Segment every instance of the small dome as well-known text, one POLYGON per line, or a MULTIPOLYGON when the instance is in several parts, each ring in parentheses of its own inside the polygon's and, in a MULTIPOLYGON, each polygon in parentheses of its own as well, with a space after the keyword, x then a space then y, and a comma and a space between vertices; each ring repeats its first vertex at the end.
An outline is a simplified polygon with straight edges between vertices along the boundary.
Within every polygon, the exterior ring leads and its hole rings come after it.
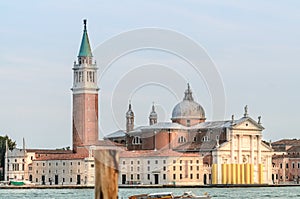
POLYGON ((131 106, 131 102, 129 105, 129 108, 127 112, 126 113, 126 117, 134 117, 134 111, 133 113, 131 106))
POLYGON ((152 105, 152 111, 150 113, 149 118, 157 118, 157 114, 155 110, 155 107, 156 106, 152 105))
POLYGON ((205 119, 205 112, 202 106, 194 101, 192 95, 189 84, 188 83, 188 87, 186 91, 185 92, 185 96, 182 102, 178 103, 174 108, 172 112, 172 120, 179 119, 205 119))

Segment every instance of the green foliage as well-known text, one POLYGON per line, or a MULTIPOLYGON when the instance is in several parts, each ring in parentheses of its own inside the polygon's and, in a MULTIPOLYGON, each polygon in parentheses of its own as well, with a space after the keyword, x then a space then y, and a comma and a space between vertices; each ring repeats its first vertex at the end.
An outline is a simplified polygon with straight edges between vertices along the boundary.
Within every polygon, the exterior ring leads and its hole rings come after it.
POLYGON ((70 147, 71 146, 66 146, 68 147, 58 148, 54 149, 57 150, 63 150, 63 151, 67 150, 71 150, 70 147))
MULTIPOLYGON (((4 167, 3 168, 4 171, 5 164, 5 160, 6 144, 6 139, 8 143, 8 145, 9 150, 11 150, 15 148, 16 146, 16 142, 11 139, 6 135, 4 136, 0 136, 0 167, 4 167)), ((0 173, 0 180, 3 180, 3 175, 4 174, 0 173)))

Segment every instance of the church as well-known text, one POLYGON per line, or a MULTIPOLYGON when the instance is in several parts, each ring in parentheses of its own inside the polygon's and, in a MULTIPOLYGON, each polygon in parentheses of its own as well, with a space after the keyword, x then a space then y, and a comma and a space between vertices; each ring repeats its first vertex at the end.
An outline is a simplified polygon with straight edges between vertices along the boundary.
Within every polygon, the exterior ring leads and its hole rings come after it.
POLYGON ((126 115, 126 130, 119 130, 107 136, 102 140, 98 139, 99 122, 98 104, 97 65, 93 57, 87 30, 87 21, 84 20, 83 34, 78 56, 73 66, 73 85, 71 89, 73 97, 72 134, 73 150, 52 150, 30 149, 24 148, 6 152, 5 164, 7 165, 5 173, 7 180, 26 180, 36 184, 51 185, 93 185, 95 173, 93 151, 100 148, 121 148, 119 164, 119 185, 139 184, 148 185, 154 184, 163 185, 193 185, 216 184, 272 184, 272 147, 262 141, 262 133, 264 129, 259 117, 257 121, 251 118, 248 113, 248 107, 246 106, 242 117, 235 119, 233 115, 230 120, 220 121, 207 121, 204 108, 194 100, 191 86, 188 84, 183 96, 183 100, 174 107, 170 121, 158 122, 159 117, 155 110, 155 105, 152 106, 152 110, 149 116, 149 126, 135 126, 133 107, 130 103, 126 115))

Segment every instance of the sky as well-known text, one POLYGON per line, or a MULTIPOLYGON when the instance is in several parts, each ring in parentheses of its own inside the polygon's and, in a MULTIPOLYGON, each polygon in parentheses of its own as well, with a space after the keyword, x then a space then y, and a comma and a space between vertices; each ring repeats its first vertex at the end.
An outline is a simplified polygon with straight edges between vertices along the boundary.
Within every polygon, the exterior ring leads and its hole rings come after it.
MULTIPOLYGON (((256 120, 258 116, 262 116, 263 139, 273 141, 284 138, 299 138, 300 127, 299 122, 300 100, 299 85, 300 24, 299 1, 253 0, 249 1, 189 0, 183 1, 166 0, 96 1, 88 0, 56 1, 1 1, 0 52, 0 135, 7 135, 16 141, 20 148, 24 136, 27 148, 59 148, 71 145, 72 92, 72 66, 77 57, 82 34, 82 19, 88 19, 88 32, 94 55, 101 72, 98 78, 100 114, 100 137, 124 127, 128 101, 131 100, 135 114, 136 126, 148 124, 148 117, 152 103, 156 104, 160 122, 169 121, 174 106, 182 100, 187 81, 191 84, 194 97, 205 109, 207 120, 230 120, 232 113, 237 119, 243 116, 244 106, 248 104, 249 116, 256 120), (201 75, 196 74, 192 67, 181 57, 159 49, 144 49, 126 54, 113 62, 103 74, 101 52, 105 53, 118 50, 125 45, 136 44, 134 37, 119 44, 115 42, 106 52, 104 47, 116 37, 134 30, 143 30, 147 28, 154 28, 175 33, 190 39, 203 49, 200 58, 211 59, 209 63, 200 63, 201 75), (215 70, 215 82, 221 82, 219 89, 220 98, 214 95, 214 79, 206 80, 204 69, 209 66, 215 70), (219 104, 225 110, 216 108, 219 104), (223 113, 213 114, 218 111, 223 113)), ((182 53, 193 54, 188 46, 183 46, 178 40, 172 39, 174 48, 183 49, 182 53)))

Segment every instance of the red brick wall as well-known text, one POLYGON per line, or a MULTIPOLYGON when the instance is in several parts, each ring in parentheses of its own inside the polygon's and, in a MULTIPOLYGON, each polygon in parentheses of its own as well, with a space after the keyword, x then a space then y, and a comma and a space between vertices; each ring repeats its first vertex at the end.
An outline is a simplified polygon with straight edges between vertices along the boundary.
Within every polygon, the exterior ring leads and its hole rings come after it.
POLYGON ((98 138, 98 94, 87 94, 84 93, 80 94, 74 94, 73 97, 73 148, 76 152, 76 146, 81 146, 94 144, 97 142, 98 138))

